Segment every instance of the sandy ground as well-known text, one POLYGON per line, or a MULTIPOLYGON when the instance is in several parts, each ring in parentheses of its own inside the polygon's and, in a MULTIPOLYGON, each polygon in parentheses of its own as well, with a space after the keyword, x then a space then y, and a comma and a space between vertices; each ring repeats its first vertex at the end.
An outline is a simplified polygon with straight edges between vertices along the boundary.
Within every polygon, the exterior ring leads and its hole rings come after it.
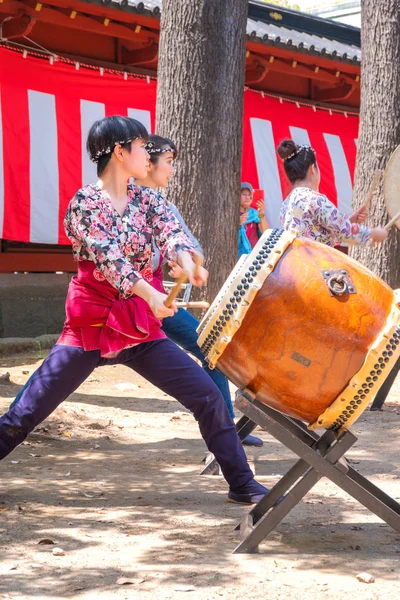
MULTIPOLYGON (((0 598, 25 599, 49 599, 70 598, 86 600, 131 599, 272 599, 309 600, 329 598, 375 600, 398 600, 400 593, 400 535, 324 478, 261 545, 259 555, 233 555, 239 537, 233 528, 247 509, 226 502, 227 487, 222 477, 198 476, 205 448, 191 414, 181 411, 179 404, 122 366, 99 368, 29 439, 0 464, 0 598), (360 572, 369 572, 376 580, 369 585, 355 579, 360 572), (62 549, 62 555, 54 555, 54 548, 62 549)), ((400 500, 399 438, 400 428, 400 383, 398 379, 382 412, 366 412, 353 428, 360 440, 347 455, 357 469, 392 496, 400 500)), ((260 481, 270 487, 293 463, 296 457, 265 432, 258 430, 265 443, 264 448, 247 450, 260 481)), ((0 411, 4 410, 40 361, 34 354, 1 359, 0 374, 10 372, 10 382, 0 382, 0 411)))

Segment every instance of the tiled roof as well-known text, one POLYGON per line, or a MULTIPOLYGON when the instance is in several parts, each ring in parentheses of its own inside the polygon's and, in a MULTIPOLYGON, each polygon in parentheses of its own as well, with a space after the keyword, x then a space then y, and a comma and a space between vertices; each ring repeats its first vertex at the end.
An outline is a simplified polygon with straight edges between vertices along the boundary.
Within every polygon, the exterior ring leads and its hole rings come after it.
MULTIPOLYGON (((290 24, 296 23, 296 13, 279 7, 257 2, 250 2, 249 8, 251 14, 251 5, 256 8, 258 15, 265 13, 266 19, 264 20, 249 18, 247 22, 247 39, 267 45, 290 48, 304 53, 322 56, 336 60, 348 62, 359 63, 361 59, 361 50, 359 46, 334 39, 332 35, 328 37, 300 30, 301 22, 298 29, 281 25, 278 18, 274 24, 270 22, 273 15, 278 13, 290 17, 290 24)), ((117 4, 118 8, 125 7, 139 13, 159 17, 161 12, 162 0, 121 0, 117 2, 113 0, 103 0, 109 7, 117 4)), ((318 28, 318 32, 322 32, 324 28, 324 20, 299 12, 297 20, 306 20, 312 26, 314 20, 318 28)), ((337 25, 330 21, 326 21, 326 29, 330 31, 337 25)), ((341 31, 345 30, 346 26, 341 25, 341 31)), ((357 30, 350 27, 349 30, 357 30)))
POLYGON ((156 15, 156 16, 160 14, 162 4, 162 0, 148 0, 144 1, 128 0, 128 4, 137 8, 139 12, 149 11, 156 15))
POLYGON ((248 19, 247 24, 247 35, 251 40, 266 44, 292 48, 304 52, 323 56, 337 60, 356 62, 361 61, 361 50, 359 47, 323 37, 276 25, 248 19))

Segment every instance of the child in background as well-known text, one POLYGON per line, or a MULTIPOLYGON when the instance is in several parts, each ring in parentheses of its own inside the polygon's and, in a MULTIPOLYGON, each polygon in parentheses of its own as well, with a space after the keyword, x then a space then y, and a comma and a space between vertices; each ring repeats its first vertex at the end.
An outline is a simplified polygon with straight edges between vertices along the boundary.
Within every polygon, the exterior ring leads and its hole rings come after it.
POLYGON ((253 188, 251 184, 246 182, 242 182, 240 196, 240 223, 238 243, 238 256, 250 253, 253 248, 262 234, 269 226, 265 214, 265 208, 264 203, 261 199, 257 204, 257 210, 251 207, 253 195, 253 188))

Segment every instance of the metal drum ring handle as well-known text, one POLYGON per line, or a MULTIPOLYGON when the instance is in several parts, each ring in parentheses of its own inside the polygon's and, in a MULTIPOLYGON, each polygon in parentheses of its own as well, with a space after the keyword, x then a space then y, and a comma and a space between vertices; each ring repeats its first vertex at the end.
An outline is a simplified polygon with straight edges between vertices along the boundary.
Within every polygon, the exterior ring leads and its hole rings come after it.
POLYGON ((346 282, 343 273, 338 275, 334 275, 329 278, 327 282, 328 287, 332 294, 337 296, 345 294, 348 290, 348 286, 346 282))

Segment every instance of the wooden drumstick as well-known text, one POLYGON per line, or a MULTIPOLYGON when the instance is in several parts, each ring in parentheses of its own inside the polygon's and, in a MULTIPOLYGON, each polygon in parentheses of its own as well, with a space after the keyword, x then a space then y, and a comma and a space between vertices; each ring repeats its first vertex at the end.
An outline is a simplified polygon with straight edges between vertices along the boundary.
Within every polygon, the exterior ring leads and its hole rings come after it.
POLYGON ((364 208, 369 208, 369 206, 375 193, 381 178, 383 174, 383 170, 376 170, 375 173, 369 189, 366 202, 363 205, 364 208))
POLYGON ((400 218, 400 210, 387 224, 384 228, 387 230, 389 230, 400 218))
POLYGON ((169 308, 179 293, 182 285, 183 284, 187 281, 187 277, 186 275, 182 275, 181 277, 177 279, 176 283, 168 295, 168 296, 164 302, 164 305, 169 308))
MULTIPOLYGON (((169 308, 179 293, 181 286, 185 283, 187 279, 187 275, 183 275, 177 279, 176 283, 169 293, 167 298, 164 302, 165 306, 169 308)), ((198 254, 194 254, 193 259, 195 266, 195 270, 194 274, 196 278, 200 270, 201 265, 201 258, 198 254)))
POLYGON ((190 301, 186 302, 177 302, 176 305, 179 308, 198 308, 205 309, 209 308, 210 304, 208 302, 204 301, 190 301))

